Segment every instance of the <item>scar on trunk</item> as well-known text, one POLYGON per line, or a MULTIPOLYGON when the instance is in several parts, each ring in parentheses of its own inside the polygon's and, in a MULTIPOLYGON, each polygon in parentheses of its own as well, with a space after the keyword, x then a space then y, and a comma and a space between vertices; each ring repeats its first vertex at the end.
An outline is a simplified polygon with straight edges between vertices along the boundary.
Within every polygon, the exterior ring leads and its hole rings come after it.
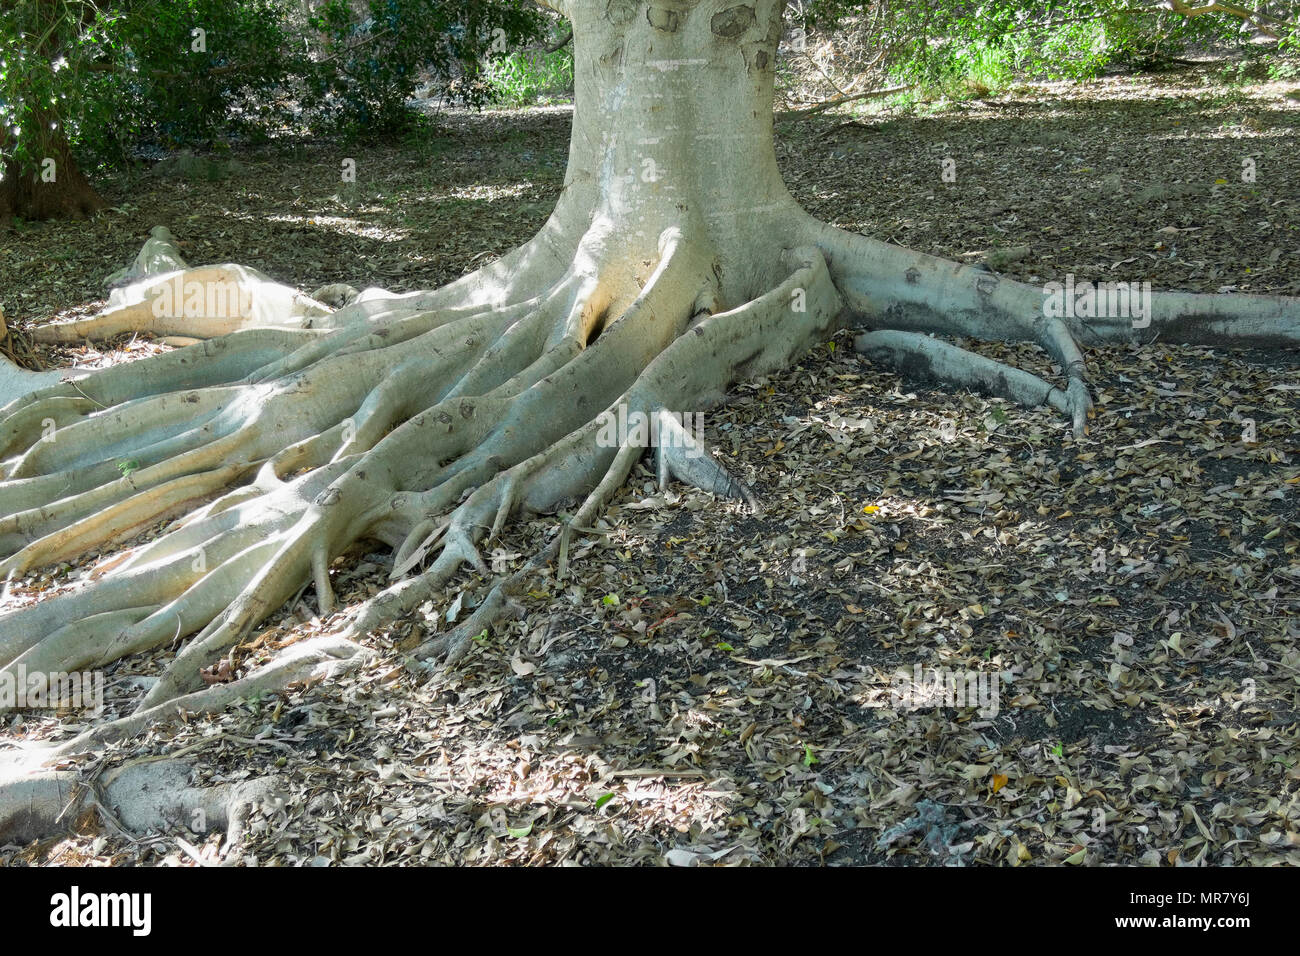
POLYGON ((610 0, 606 8, 605 16, 607 20, 616 26, 626 26, 635 16, 638 4, 635 0, 610 0))
POLYGON ((667 33, 675 33, 679 26, 679 18, 677 12, 669 8, 652 6, 647 8, 647 20, 654 28, 667 33))
POLYGON ((737 5, 717 13, 711 18, 710 25, 711 32, 717 36, 732 39, 742 34, 756 23, 755 11, 751 6, 737 5))

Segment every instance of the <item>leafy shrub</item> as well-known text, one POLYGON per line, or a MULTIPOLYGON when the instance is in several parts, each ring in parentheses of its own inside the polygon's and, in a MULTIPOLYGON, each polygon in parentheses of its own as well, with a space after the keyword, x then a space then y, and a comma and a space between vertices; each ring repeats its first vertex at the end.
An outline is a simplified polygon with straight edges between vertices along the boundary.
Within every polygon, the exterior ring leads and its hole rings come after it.
POLYGON ((386 135, 409 128, 414 114, 409 105, 417 86, 427 78, 464 103, 482 104, 492 95, 480 63, 493 45, 521 48, 541 32, 548 19, 526 0, 231 0, 16 0, 0 9, 0 156, 29 169, 41 160, 42 149, 35 144, 55 131, 75 147, 81 159, 102 162, 120 160, 132 146, 146 140, 167 148, 210 145, 231 134, 255 138, 284 127, 370 136, 386 135))
POLYGON ((882 73, 904 81, 951 91, 964 83, 977 92, 1008 81, 1012 72, 1051 78, 1083 79, 1095 76, 1112 63, 1143 66, 1180 53, 1192 44, 1214 41, 1241 42, 1250 37, 1240 20, 1226 15, 1189 18, 1159 7, 1142 5, 1129 0, 904 0, 812 0, 801 10, 806 25, 827 31, 851 23, 854 30, 866 31, 870 38, 858 44, 881 52, 882 73))
POLYGON ((481 63, 492 48, 521 47, 541 32, 546 19, 535 6, 523 0, 369 0, 364 5, 341 0, 326 0, 309 16, 309 45, 315 43, 315 55, 305 73, 307 95, 303 100, 319 124, 353 133, 386 134, 408 128, 412 116, 407 104, 426 72, 438 79, 442 92, 470 105, 483 105, 491 96, 481 63))
POLYGON ((542 51, 508 53, 490 57, 485 64, 485 79, 494 102, 512 106, 524 106, 562 97, 572 92, 574 77, 574 65, 571 47, 566 47, 549 53, 542 51))

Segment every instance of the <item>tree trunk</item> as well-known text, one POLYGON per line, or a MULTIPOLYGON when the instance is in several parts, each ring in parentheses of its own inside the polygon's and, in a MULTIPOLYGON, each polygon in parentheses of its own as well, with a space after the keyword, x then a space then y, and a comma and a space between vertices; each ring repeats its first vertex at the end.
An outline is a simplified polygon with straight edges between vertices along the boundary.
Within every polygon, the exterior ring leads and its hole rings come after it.
POLYGON ((635 272, 658 259, 657 241, 665 230, 676 229, 715 261, 721 304, 740 304, 769 289, 781 253, 792 246, 804 217, 781 180, 774 152, 772 102, 776 48, 781 33, 781 4, 773 0, 742 6, 722 0, 646 6, 633 0, 570 3, 566 10, 575 26, 575 115, 565 195, 558 211, 568 237, 590 235, 606 262, 635 272))
MULTIPOLYGON (((35 166, 23 171, 16 162, 6 158, 0 178, 0 223, 16 217, 27 220, 82 219, 104 208, 105 203, 76 164, 61 128, 51 114, 43 113, 36 125, 42 140, 33 150, 35 166)), ((10 144, 7 132, 0 131, 0 155, 4 155, 10 144)))
MULTIPOLYGON (((1081 432, 1091 412, 1081 342, 1177 340, 1296 346, 1300 341, 1296 300, 1262 296, 1155 295, 1142 325, 1125 316, 1073 318, 1046 311, 1042 290, 826 226, 799 209, 780 178, 773 147, 772 92, 783 0, 554 0, 574 25, 576 102, 566 183, 551 218, 531 242, 440 290, 398 296, 370 289, 334 313, 236 264, 146 274, 99 317, 37 331, 47 341, 189 327, 230 333, 174 352, 36 391, 0 410, 0 579, 116 546, 169 517, 182 518, 164 535, 102 564, 88 586, 0 616, 0 673, 73 672, 192 637, 140 703, 138 714, 63 745, 82 749, 137 729, 177 700, 192 710, 226 701, 216 666, 263 619, 311 585, 322 620, 335 613, 330 562, 363 538, 394 548, 393 586, 331 625, 346 640, 370 635, 431 599, 466 565, 492 578, 478 551, 519 511, 553 513, 573 505, 572 516, 524 569, 490 587, 467 620, 419 650, 452 662, 511 605, 511 596, 545 562, 564 577, 570 537, 588 527, 646 450, 654 450, 661 482, 677 478, 722 495, 753 499, 685 430, 679 416, 721 400, 732 382, 772 372, 846 320, 866 327, 858 346, 874 357, 1034 405, 1052 403, 1081 432), (1037 341, 1061 364, 1061 386, 929 337, 931 333, 1037 341)), ((0 833, 6 787, 0 780, 0 833)))

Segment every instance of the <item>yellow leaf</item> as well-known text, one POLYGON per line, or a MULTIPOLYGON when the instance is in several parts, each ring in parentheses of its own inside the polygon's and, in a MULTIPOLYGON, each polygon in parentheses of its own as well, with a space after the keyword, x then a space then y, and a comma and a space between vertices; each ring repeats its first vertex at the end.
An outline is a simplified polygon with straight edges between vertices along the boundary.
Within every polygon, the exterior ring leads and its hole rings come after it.
POLYGON ((870 514, 874 514, 880 511, 879 506, 873 505, 867 505, 862 509, 864 513, 870 514))
POLYGON ((1009 779, 1006 775, 998 774, 994 774, 992 780, 992 788, 994 793, 996 793, 1008 783, 1009 779))
POLYGON ((1220 185, 1227 184, 1227 180, 1223 178, 1218 178, 1215 180, 1215 184, 1220 185))

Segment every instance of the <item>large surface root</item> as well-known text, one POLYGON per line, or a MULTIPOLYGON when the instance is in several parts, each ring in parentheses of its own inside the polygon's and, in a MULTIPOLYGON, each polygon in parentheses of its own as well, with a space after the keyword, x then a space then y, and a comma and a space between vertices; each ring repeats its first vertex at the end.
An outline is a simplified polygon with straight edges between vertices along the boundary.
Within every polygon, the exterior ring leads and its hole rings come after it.
MULTIPOLYGON (((582 501, 554 548, 563 566, 571 536, 587 527, 652 442, 648 433, 604 441, 604 425, 621 414, 664 423, 663 434, 674 437, 671 412, 694 411, 720 399, 732 380, 775 370, 831 327, 841 303, 820 253, 811 246, 791 254, 784 283, 744 305, 710 315, 719 294, 711 251, 673 228, 660 237, 658 258, 638 284, 600 270, 567 271, 545 293, 508 306, 406 313, 380 330, 347 327, 307 339, 265 337, 302 334, 283 329, 250 329, 165 356, 141 375, 147 395, 109 404, 126 389, 122 371, 86 388, 62 385, 10 406, 0 424, 8 480, 0 485, 0 571, 8 577, 118 543, 164 519, 185 516, 154 541, 108 560, 71 591, 0 616, 0 666, 10 673, 98 667, 193 635, 138 705, 143 714, 200 689, 204 673, 304 586, 313 586, 322 618, 335 610, 329 571, 332 560, 360 539, 375 539, 395 545, 394 589, 362 609, 345 633, 362 634, 467 567, 488 574, 477 547, 520 510, 544 511, 565 500, 582 501), (178 354, 222 364, 203 387, 168 388, 184 380, 178 354)), ((753 501, 748 491, 689 439, 660 452, 661 474, 753 501)), ((480 607, 476 622, 496 613, 495 597, 480 607)))
POLYGON ((855 348, 875 362, 889 363, 910 378, 941 381, 1008 399, 1030 409, 1047 403, 1071 419, 1076 434, 1083 434, 1092 405, 1085 388, 1079 390, 1074 383, 1083 383, 1081 378, 1072 377, 1066 389, 1062 389, 1033 374, 966 350, 945 341, 914 332, 882 330, 862 334, 855 338, 855 348))
POLYGON ((1300 347, 1300 300, 1275 295, 1207 295, 1167 292, 1152 292, 1146 314, 1105 316, 1078 314, 1072 309, 1056 316, 1048 306, 1049 292, 989 272, 845 232, 810 219, 804 224, 810 239, 826 255, 833 277, 857 323, 867 331, 857 339, 858 349, 906 370, 1005 397, 1024 404, 1050 403, 1067 415, 1076 434, 1082 434, 1093 411, 1082 347, 1117 342, 1140 344, 1155 342, 1247 348, 1300 347), (1038 344, 1059 364, 1065 382, 1055 388, 1037 376, 1027 378, 994 361, 920 339, 932 333, 989 341, 1026 341, 1038 344))
POLYGON ((71 758, 137 734, 146 727, 179 715, 221 712, 235 702, 271 692, 281 692, 296 684, 332 679, 366 661, 369 653, 357 645, 330 636, 294 644, 263 666, 230 683, 218 684, 165 705, 101 725, 59 745, 35 748, 0 757, 0 844, 36 840, 60 829, 72 829, 92 813, 105 826, 129 836, 158 830, 224 828, 227 834, 223 854, 238 846, 249 808, 271 792, 274 783, 266 777, 199 788, 192 783, 194 766, 181 760, 143 758, 102 774, 56 768, 71 758))

